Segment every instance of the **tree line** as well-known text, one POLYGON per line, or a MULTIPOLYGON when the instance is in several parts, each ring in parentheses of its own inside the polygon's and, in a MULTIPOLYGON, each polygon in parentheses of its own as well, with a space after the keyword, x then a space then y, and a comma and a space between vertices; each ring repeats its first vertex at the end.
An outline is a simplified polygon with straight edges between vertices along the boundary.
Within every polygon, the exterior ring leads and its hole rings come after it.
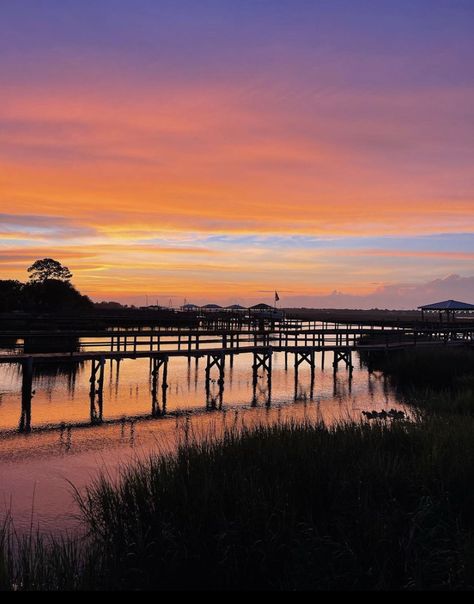
POLYGON ((87 296, 80 293, 71 282, 73 276, 70 270, 58 261, 51 258, 43 258, 35 261, 27 270, 29 277, 27 283, 12 279, 0 280, 0 312, 22 311, 27 312, 66 312, 85 311, 93 308, 93 303, 87 296))

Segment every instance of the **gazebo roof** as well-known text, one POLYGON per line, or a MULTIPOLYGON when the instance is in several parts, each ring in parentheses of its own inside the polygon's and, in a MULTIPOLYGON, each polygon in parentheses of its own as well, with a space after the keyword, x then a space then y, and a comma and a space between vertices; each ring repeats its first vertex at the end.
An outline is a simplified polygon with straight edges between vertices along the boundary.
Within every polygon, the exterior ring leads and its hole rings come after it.
POLYGON ((263 303, 259 303, 249 308, 252 310, 272 310, 275 309, 271 306, 267 304, 263 303))
POLYGON ((202 308, 207 309, 218 309, 223 308, 220 305, 211 303, 203 306, 202 308))
POLYGON ((418 307, 419 309, 426 310, 450 310, 454 311, 459 310, 474 310, 474 305, 454 300, 449 300, 422 306, 418 307))
POLYGON ((246 310, 246 307, 242 306, 238 304, 233 304, 231 305, 226 307, 227 309, 234 310, 246 310))

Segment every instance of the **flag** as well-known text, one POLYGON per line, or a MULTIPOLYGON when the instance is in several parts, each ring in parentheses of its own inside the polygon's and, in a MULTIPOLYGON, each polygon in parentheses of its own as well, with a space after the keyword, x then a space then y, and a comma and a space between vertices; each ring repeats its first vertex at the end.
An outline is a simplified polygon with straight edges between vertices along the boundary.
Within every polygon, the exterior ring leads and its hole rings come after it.
POLYGON ((275 302, 279 301, 280 299, 278 294, 275 290, 275 302))

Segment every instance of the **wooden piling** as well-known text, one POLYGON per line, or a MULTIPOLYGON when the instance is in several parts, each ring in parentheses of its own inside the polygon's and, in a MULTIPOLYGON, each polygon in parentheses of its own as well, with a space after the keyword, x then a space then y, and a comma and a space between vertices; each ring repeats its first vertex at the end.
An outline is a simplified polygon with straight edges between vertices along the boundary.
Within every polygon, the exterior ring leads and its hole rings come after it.
POLYGON ((21 411, 19 426, 19 432, 31 432, 31 403, 33 395, 32 389, 33 371, 33 357, 28 357, 22 364, 22 388, 21 411))

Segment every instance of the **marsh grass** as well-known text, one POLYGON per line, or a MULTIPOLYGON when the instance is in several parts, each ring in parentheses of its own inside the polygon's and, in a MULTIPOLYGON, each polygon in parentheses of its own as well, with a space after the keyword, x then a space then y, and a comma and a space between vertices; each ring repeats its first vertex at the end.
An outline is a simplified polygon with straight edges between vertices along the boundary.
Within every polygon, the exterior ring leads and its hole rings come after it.
MULTIPOLYGON (((0 529, 0 591, 72 590, 85 587, 90 581, 89 565, 93 562, 90 556, 89 542, 81 538, 74 538, 66 536, 58 539, 42 535, 36 530, 31 529, 27 534, 17 534, 11 519, 8 515, 0 529)), ((100 558, 96 558, 95 564, 100 566, 100 558)))
MULTIPOLYGON (((468 487, 474 480, 474 420, 454 416, 425 419, 415 422, 346 423, 330 427, 319 424, 289 422, 250 428, 229 428, 218 438, 198 439, 188 430, 175 454, 156 456, 123 470, 119 481, 106 476, 97 479, 79 500, 87 535, 82 541, 46 542, 38 537, 20 544, 19 555, 2 554, 2 588, 29 589, 284 589, 461 589, 474 585, 473 493, 468 487)), ((3 530, 3 539, 12 532, 3 530)))

